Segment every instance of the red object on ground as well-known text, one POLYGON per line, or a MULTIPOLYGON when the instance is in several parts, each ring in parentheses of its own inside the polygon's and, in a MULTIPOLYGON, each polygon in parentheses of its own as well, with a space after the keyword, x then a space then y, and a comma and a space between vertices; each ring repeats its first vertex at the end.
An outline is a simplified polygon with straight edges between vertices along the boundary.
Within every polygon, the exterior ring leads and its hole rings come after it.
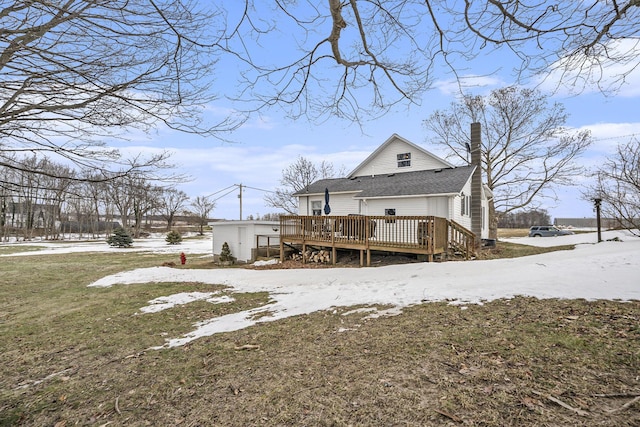
POLYGON ((183 265, 186 264, 186 256, 183 251, 180 255, 181 264, 183 265))

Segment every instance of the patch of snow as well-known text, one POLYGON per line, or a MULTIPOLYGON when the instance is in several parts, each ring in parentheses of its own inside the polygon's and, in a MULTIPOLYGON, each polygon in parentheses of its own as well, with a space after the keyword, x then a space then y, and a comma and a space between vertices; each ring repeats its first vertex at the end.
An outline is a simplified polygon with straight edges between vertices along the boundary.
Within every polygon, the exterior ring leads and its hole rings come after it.
POLYGON ((395 307, 384 310, 376 310, 370 314, 364 317, 363 320, 372 319, 383 317, 389 317, 396 316, 402 314, 402 309, 399 307, 395 307))
POLYGON ((5 256, 19 256, 50 255, 83 252, 112 252, 116 253, 137 252, 149 252, 175 255, 176 259, 179 260, 179 256, 182 251, 186 254, 204 254, 208 253, 212 255, 212 242, 211 235, 200 238, 188 239, 177 245, 170 245, 165 240, 166 235, 157 234, 152 237, 134 239, 133 247, 129 248, 117 248, 109 246, 105 240, 53 241, 38 240, 15 243, 5 243, 0 245, 3 247, 9 247, 22 245, 38 247, 37 251, 22 252, 11 254, 2 254, 0 257, 5 256))
POLYGON ((276 259, 273 259, 269 260, 260 260, 256 261, 251 265, 256 266, 260 266, 275 265, 279 263, 280 262, 276 259))
POLYGON ((378 310, 374 307, 367 307, 363 308, 360 308, 352 310, 342 313, 342 316, 348 316, 354 314, 365 313, 369 313, 377 311, 378 310))
MULTIPOLYGON (((597 232, 590 232, 588 233, 579 233, 570 235, 547 237, 530 237, 504 238, 500 240, 508 242, 532 246, 541 247, 552 247, 566 245, 595 244, 597 243, 597 232)), ((635 237, 631 233, 625 230, 611 230, 609 231, 603 231, 601 235, 603 242, 617 238, 623 240, 635 237)))
POLYGON ((166 296, 162 296, 149 301, 148 302, 150 305, 140 308, 140 312, 145 313, 156 313, 173 307, 177 305, 182 305, 191 303, 197 301, 205 300, 207 302, 216 304, 232 302, 236 299, 226 295, 218 297, 212 297, 215 295, 220 293, 218 292, 184 292, 166 296))

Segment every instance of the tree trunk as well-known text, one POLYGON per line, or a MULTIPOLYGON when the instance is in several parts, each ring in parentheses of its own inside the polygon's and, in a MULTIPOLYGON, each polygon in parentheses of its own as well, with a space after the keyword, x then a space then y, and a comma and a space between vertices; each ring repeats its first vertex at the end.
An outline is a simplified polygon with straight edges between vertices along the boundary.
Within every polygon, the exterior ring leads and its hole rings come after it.
POLYGON ((495 209, 495 205, 493 199, 490 199, 488 204, 489 218, 489 239, 497 240, 498 232, 497 234, 498 228, 498 223, 499 219, 495 209))

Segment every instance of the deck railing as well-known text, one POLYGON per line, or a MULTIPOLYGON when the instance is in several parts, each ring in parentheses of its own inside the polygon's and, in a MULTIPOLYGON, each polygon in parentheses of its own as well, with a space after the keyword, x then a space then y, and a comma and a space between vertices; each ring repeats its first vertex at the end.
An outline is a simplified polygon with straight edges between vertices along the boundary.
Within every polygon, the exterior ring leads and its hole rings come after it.
POLYGON ((433 216, 378 216, 349 215, 345 216, 281 216, 280 221, 280 241, 345 248, 406 252, 431 255, 447 252, 451 246, 455 246, 456 250, 463 248, 467 251, 472 251, 474 247, 472 233, 453 221, 433 216))
POLYGON ((460 252, 468 259, 475 253, 475 235, 469 230, 452 220, 449 220, 448 235, 448 244, 449 248, 460 252))

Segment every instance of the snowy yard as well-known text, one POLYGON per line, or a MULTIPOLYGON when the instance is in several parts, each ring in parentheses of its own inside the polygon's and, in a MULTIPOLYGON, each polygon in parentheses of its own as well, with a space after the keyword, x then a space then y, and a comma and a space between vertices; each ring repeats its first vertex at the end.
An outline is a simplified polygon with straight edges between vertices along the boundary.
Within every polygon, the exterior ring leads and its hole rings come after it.
MULTIPOLYGON (((227 285, 234 292, 268 292, 273 300, 269 305, 196 323, 194 330, 186 335, 167 339, 165 346, 182 345, 204 336, 242 329, 259 322, 268 322, 293 316, 340 307, 359 305, 392 305, 393 309, 380 314, 398 314, 404 307, 430 301, 448 301, 461 305, 512 297, 517 295, 541 298, 572 298, 622 300, 640 300, 640 239, 625 231, 609 231, 602 234, 605 240, 617 238, 622 241, 606 241, 595 245, 596 233, 588 233, 546 238, 513 238, 507 240, 514 243, 544 246, 576 244, 576 249, 520 258, 483 261, 405 264, 371 268, 336 268, 312 270, 252 270, 239 268, 206 270, 184 270, 165 267, 138 269, 105 277, 89 285, 95 287, 154 282, 197 282, 227 285)), ((210 239, 188 241, 178 246, 169 246, 160 238, 136 241, 134 250, 173 253, 183 251, 190 254, 205 253, 210 250, 210 239)), ((19 254, 24 256, 46 253, 62 253, 66 251, 118 251, 100 243, 42 243, 44 250, 19 254)), ((213 303, 225 303, 206 293, 198 294, 181 293, 162 297, 162 309, 199 300, 208 300, 213 303)), ((157 312, 160 306, 153 309, 141 307, 141 312, 157 312)))

